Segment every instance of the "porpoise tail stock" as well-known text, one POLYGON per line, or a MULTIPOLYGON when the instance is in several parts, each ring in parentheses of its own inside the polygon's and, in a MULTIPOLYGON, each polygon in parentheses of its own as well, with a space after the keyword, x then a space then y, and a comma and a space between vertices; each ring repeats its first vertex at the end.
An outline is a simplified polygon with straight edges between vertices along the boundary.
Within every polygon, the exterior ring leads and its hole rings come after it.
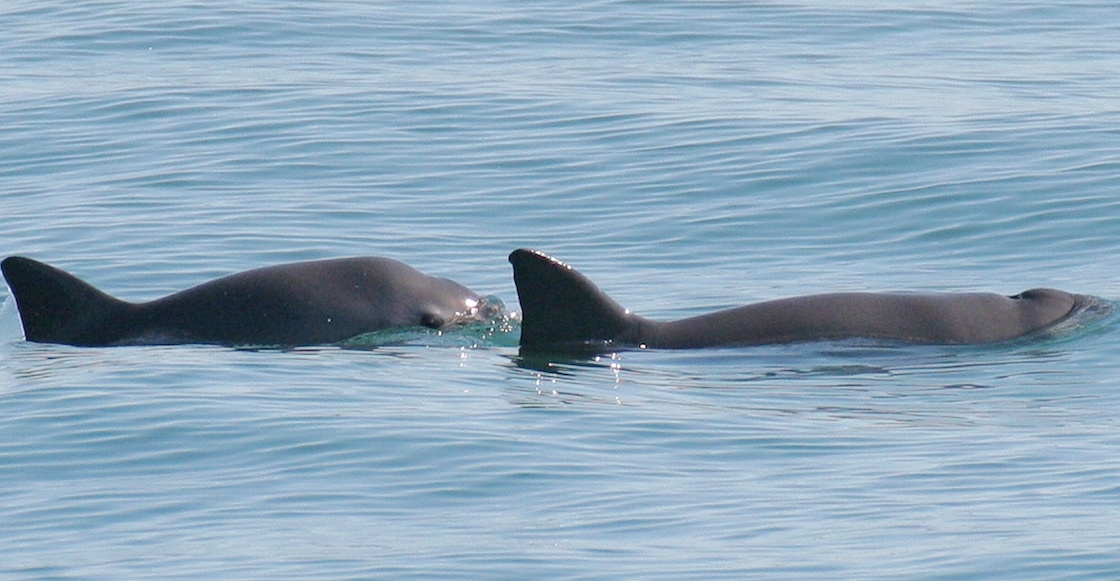
POLYGON ((768 301, 670 322, 659 322, 637 316, 614 301, 582 274, 564 263, 536 250, 518 249, 509 255, 522 312, 521 349, 531 351, 598 351, 622 347, 687 348, 758 345, 806 341, 862 338, 915 343, 952 344, 988 343, 1012 339, 1040 331, 1066 319, 1089 298, 1053 289, 1033 289, 1011 296, 988 293, 875 293, 857 292, 821 294, 768 301))
POLYGON ((428 276, 401 262, 381 257, 342 258, 279 265, 232 274, 150 302, 132 303, 114 298, 60 269, 25 257, 8 257, 0 266, 15 298, 27 341, 85 346, 198 343, 237 346, 294 346, 338 343, 363 334, 391 328, 424 327, 439 329, 492 318, 500 308, 454 281, 428 276))

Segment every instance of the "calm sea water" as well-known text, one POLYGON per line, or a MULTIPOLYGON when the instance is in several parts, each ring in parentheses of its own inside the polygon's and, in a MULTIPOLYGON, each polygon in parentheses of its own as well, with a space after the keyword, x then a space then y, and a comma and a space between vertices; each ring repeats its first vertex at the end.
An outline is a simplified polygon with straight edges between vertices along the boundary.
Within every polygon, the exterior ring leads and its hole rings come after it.
MULTIPOLYGON (((39 2, 10 1, 0 8, 0 255, 29 255, 68 269, 122 299, 148 300, 233 271, 287 261, 364 254, 391 256, 517 305, 506 254, 519 246, 538 247, 578 267, 626 306, 651 317, 672 318, 799 293, 846 290, 1018 290, 1045 285, 1120 300, 1120 8, 1115 3, 803 1, 759 3, 622 1, 564 2, 39 2)), ((23 342, 15 306, 4 288, 0 302, 0 577, 17 579, 1116 579, 1120 572, 1120 324, 1110 316, 1052 339, 982 347, 914 347, 857 342, 675 352, 626 352, 591 360, 522 360, 512 338, 411 336, 404 343, 360 350, 325 348, 254 352, 204 346, 85 349, 23 342)))

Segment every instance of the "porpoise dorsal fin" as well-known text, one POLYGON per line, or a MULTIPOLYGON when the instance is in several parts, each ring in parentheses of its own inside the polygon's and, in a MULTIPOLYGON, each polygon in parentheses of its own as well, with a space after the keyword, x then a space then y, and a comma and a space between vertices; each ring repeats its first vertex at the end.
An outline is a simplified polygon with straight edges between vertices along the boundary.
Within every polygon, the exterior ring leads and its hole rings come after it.
POLYGON ((510 254, 509 260, 513 266, 514 280, 522 311, 521 335, 520 344, 523 349, 558 348, 586 348, 595 344, 610 343, 628 333, 637 322, 637 318, 603 292, 586 277, 568 265, 541 252, 527 249, 518 249, 510 254))
POLYGON ((28 258, 13 256, 0 262, 0 268, 15 298, 22 322, 25 336, 28 341, 80 345, 103 345, 112 343, 119 334, 133 305, 110 296, 74 276, 54 267, 28 258))

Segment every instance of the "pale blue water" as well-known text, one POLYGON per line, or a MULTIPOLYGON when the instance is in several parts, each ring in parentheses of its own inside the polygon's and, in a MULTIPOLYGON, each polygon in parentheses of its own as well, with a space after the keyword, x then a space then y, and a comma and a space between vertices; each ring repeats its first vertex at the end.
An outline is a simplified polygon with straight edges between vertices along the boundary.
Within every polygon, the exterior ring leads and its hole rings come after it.
MULTIPOLYGON (((806 292, 849 290, 1018 290, 1045 285, 1120 300, 1120 7, 1112 2, 877 2, 608 2, 440 2, 9 2, 0 9, 0 255, 23 254, 56 264, 125 299, 146 300, 231 272, 286 261, 361 254, 387 255, 517 304, 506 256, 514 247, 537 247, 571 263, 636 312, 665 319, 806 292)), ((677 352, 628 352, 591 361, 525 361, 508 339, 425 338, 369 350, 310 349, 256 352, 201 346, 87 349, 25 343, 6 288, 0 313, 0 577, 59 579, 1116 579, 1120 572, 1120 323, 1112 316, 1050 340, 983 347, 910 347, 859 342, 677 352)))

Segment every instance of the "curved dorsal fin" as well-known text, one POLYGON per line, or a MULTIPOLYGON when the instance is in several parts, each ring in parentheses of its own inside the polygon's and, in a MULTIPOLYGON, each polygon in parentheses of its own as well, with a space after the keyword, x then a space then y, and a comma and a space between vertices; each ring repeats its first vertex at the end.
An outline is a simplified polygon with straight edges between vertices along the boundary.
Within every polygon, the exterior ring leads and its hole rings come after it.
POLYGON ((4 259, 0 266, 17 303, 26 339, 30 341, 89 346, 111 344, 119 335, 125 315, 133 305, 112 297, 62 270, 28 258, 15 256, 4 259))
POLYGON ((567 264, 534 250, 517 249, 508 256, 514 271, 514 280, 522 310, 522 324, 520 344, 522 348, 557 348, 585 346, 598 342, 611 342, 630 329, 634 318, 628 311, 596 287, 590 280, 567 264))

